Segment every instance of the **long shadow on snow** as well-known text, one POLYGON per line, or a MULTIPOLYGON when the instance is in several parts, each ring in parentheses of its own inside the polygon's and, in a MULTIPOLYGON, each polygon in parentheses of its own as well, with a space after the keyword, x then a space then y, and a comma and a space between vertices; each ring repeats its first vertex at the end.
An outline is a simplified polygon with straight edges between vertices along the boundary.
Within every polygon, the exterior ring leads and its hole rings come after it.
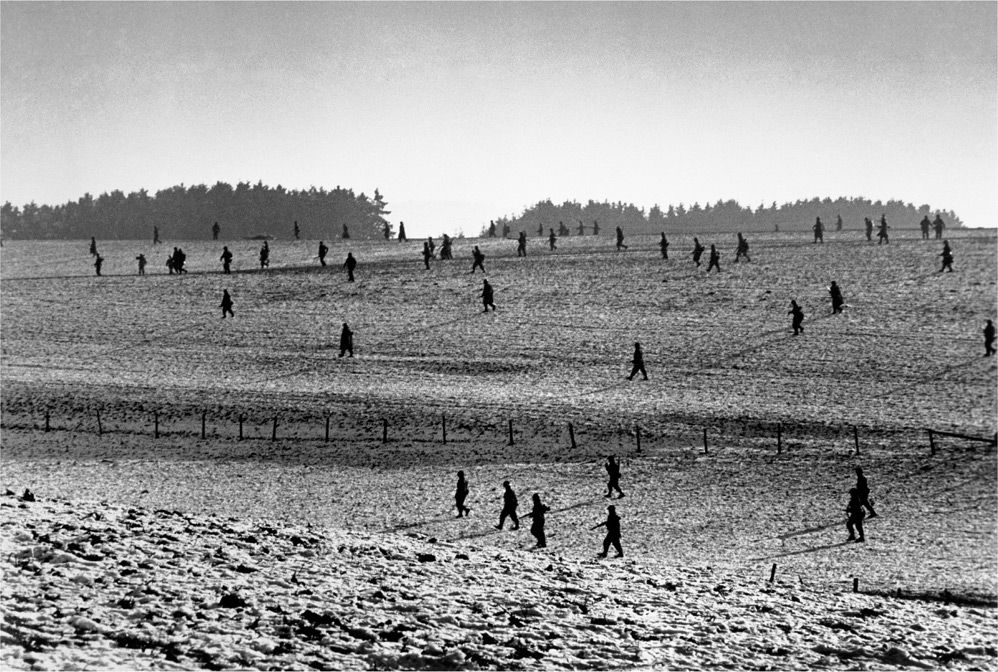
POLYGON ((844 541, 838 543, 812 547, 796 551, 775 554, 770 556, 751 558, 750 561, 765 561, 780 558, 806 554, 826 550, 842 547, 854 543, 850 541, 844 541))

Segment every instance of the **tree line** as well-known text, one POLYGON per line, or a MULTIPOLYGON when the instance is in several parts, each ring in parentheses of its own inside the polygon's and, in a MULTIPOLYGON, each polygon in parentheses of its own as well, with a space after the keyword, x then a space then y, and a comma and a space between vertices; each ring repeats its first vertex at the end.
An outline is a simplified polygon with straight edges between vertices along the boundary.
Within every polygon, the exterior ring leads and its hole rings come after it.
POLYGON ((331 190, 313 187, 304 191, 240 182, 234 187, 222 181, 211 187, 202 184, 186 187, 182 184, 150 194, 145 189, 127 194, 117 190, 94 197, 88 193, 77 200, 54 206, 30 203, 19 208, 5 201, 0 212, 0 234, 5 239, 134 239, 151 238, 155 226, 162 237, 185 240, 210 239, 213 224, 218 221, 223 238, 241 238, 259 236, 290 237, 297 221, 302 238, 339 238, 347 225, 351 238, 365 239, 383 236, 389 212, 383 197, 376 188, 372 197, 338 186, 331 190))
MULTIPOLYGON (((854 198, 840 197, 804 200, 778 205, 775 201, 769 206, 761 204, 753 210, 733 200, 719 200, 714 204, 670 205, 664 212, 657 204, 647 211, 632 204, 589 201, 584 205, 573 200, 556 205, 549 199, 530 206, 519 217, 503 217, 494 221, 499 232, 507 225, 514 235, 522 230, 533 236, 542 226, 545 232, 553 228, 557 233, 561 224, 574 235, 578 233, 581 220, 586 235, 592 234, 595 221, 603 232, 612 232, 618 225, 630 234, 670 232, 725 231, 809 231, 819 216, 829 232, 835 230, 837 216, 841 216, 844 229, 862 229, 866 217, 878 222, 882 214, 895 228, 916 228, 924 216, 934 217, 938 211, 948 227, 959 227, 963 224, 953 211, 936 210, 925 204, 918 206, 898 200, 874 201, 862 197, 854 198)), ((487 231, 487 224, 483 229, 483 236, 487 231)))

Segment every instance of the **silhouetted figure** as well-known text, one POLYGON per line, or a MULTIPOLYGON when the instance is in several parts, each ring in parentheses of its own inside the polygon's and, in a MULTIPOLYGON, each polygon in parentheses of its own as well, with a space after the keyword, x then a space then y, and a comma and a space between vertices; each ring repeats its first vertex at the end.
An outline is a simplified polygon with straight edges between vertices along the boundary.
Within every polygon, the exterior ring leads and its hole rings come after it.
POLYGON ((869 510, 870 514, 869 518, 877 517, 877 514, 869 501, 869 496, 870 492, 868 482, 861 467, 857 466, 855 469, 857 480, 855 488, 862 506, 869 510))
POLYGON ((582 220, 580 219, 578 222, 577 235, 581 236, 584 235, 584 225, 582 220))
POLYGON ((843 225, 843 221, 840 215, 838 213, 836 216, 836 226, 835 230, 838 231, 842 231, 843 225))
POLYGON ((616 248, 618 252, 622 248, 626 250, 628 246, 624 244, 624 235, 621 227, 617 226, 616 229, 616 248))
POLYGON ((459 471, 457 484, 455 494, 455 499, 458 519, 470 513, 470 509, 464 504, 470 491, 463 471, 459 471))
POLYGON ((161 240, 160 242, 158 227, 154 225, 153 238, 153 245, 160 244, 161 240))
POLYGON ((542 548, 546 547, 545 525, 545 515, 550 509, 541 502, 539 494, 535 493, 532 495, 533 509, 524 517, 532 517, 532 522, 530 531, 537 541, 536 548, 542 548))
POLYGON ((347 269, 348 273, 348 282, 355 282, 354 271, 357 265, 357 261, 352 254, 352 252, 348 252, 348 254, 343 266, 347 269))
POLYGON ((452 241, 448 234, 443 234, 440 252, 440 260, 450 260, 453 258, 452 249, 452 241))
POLYGON ((483 305, 484 307, 483 312, 488 312, 489 307, 491 307, 494 313, 496 307, 493 300, 494 296, 494 291, 488 280, 483 280, 483 288, 481 294, 483 305))
POLYGON ((353 358, 353 333, 348 326, 347 323, 343 323, 340 338, 340 350, 339 357, 342 358, 345 353, 349 353, 349 357, 353 358))
POLYGON ((561 221, 559 221, 559 227, 558 236, 566 236, 570 235, 570 231, 568 227, 561 221))
POLYGON ((138 262, 138 275, 145 275, 145 269, 147 261, 144 255, 140 253, 136 258, 138 262))
POLYGON ((844 302, 842 294, 840 289, 836 282, 833 279, 829 288, 829 292, 831 299, 833 314, 841 313, 844 302))
POLYGON ((991 319, 988 319, 983 331, 985 350, 985 357, 992 356, 994 355, 996 351, 994 346, 995 340, 995 328, 991 319))
POLYGON ((186 255, 181 248, 177 247, 174 250, 173 264, 176 274, 183 274, 188 272, 185 267, 186 255))
POLYGON ((538 230, 538 236, 543 236, 543 223, 539 223, 538 230))
POLYGON ((942 259, 942 264, 939 272, 942 272, 948 269, 949 272, 953 272, 952 264, 953 260, 952 252, 950 247, 948 241, 944 241, 943 249, 940 255, 942 259))
POLYGON ((792 315, 792 328, 793 326, 795 336, 804 331, 802 324, 804 318, 804 314, 802 310, 795 300, 791 300, 791 310, 787 313, 792 315))
POLYGON ((714 244, 712 244, 710 250, 709 264, 708 266, 707 273, 709 273, 712 268, 716 268, 719 274, 720 270, 719 263, 719 257, 720 255, 716 248, 714 244))
POLYGON ((90 242, 89 251, 90 255, 95 257, 98 256, 98 252, 95 237, 92 237, 90 242))
POLYGON ((95 270, 97 276, 101 276, 101 272, 102 266, 104 259, 97 253, 94 263, 95 270))
POLYGON ((300 229, 297 221, 295 220, 293 224, 293 233, 295 240, 299 240, 300 238, 300 229))
POLYGON ((700 260, 705 249, 700 243, 697 237, 694 237, 694 248, 692 253, 692 257, 697 267, 701 266, 701 262, 700 260))
POLYGON ((327 265, 325 261, 326 256, 328 252, 328 247, 324 243, 324 241, 320 241, 318 248, 318 259, 320 262, 321 266, 325 267, 327 265))
POLYGON ((490 224, 488 230, 488 237, 492 238, 496 238, 496 226, 494 221, 490 219, 490 224))
POLYGON ((550 251, 554 251, 556 248, 557 237, 552 227, 550 230, 550 234, 548 239, 549 241, 549 245, 550 251))
POLYGON ((635 375, 639 372, 643 375, 644 380, 648 380, 643 359, 643 352, 640 343, 635 342, 634 352, 632 360, 632 369, 628 378, 628 380, 632 380, 635 375))
POLYGON ((502 237, 504 238, 508 238, 510 231, 510 227, 508 223, 504 223, 503 225, 502 232, 502 237))
POLYGON ((525 232, 521 231, 519 234, 518 238, 517 257, 526 257, 526 249, 527 237, 525 232))
POLYGON ((597 220, 594 220, 593 230, 593 234, 594 236, 598 236, 599 234, 600 228, 597 220))
POLYGON ((662 232, 660 242, 659 240, 659 245, 661 253, 663 259, 668 259, 668 251, 669 243, 664 232, 662 232))
POLYGON ((427 242, 432 257, 435 258, 436 245, 431 236, 427 238, 427 242))
POLYGON ((432 257, 432 253, 429 246, 429 242, 424 242, 423 247, 422 255, 424 260, 424 265, 427 270, 430 268, 429 262, 432 257))
POLYGON ((401 220, 399 225, 398 240, 400 242, 406 242, 407 240, 404 224, 401 220))
POLYGON ((933 221, 933 225, 936 239, 942 239, 943 231, 945 227, 944 223, 939 213, 937 213, 933 221))
POLYGON ((476 268, 480 268, 482 270, 483 274, 486 273, 483 264, 485 256, 479 249, 480 248, 476 245, 472 251, 473 257, 473 265, 470 273, 474 273, 476 268))
POLYGON ((517 498, 515 493, 511 487, 509 481, 504 481, 503 485, 504 489, 503 503, 503 507, 500 514, 499 523, 495 528, 502 530, 507 517, 509 517, 513 524, 512 530, 519 529, 519 520, 516 511, 518 504, 517 498))
POLYGON ((869 217, 865 217, 864 219, 866 240, 872 241, 872 236, 874 225, 872 221, 869 217))
POLYGON ((930 229, 932 224, 927 215, 925 215, 920 223, 920 227, 922 235, 922 239, 926 240, 930 238, 930 229))
POLYGON ((383 236, 386 241, 390 239, 391 235, 391 228, 389 223, 385 222, 383 229, 383 236))
POLYGON ((617 552, 615 557, 623 557, 623 553, 620 541, 621 537, 620 528, 620 519, 616 512, 614 504, 607 507, 608 514, 606 521, 597 525, 592 528, 594 530, 602 527, 606 527, 607 533, 603 541, 603 551, 597 557, 605 558, 611 545, 614 547, 617 552))
POLYGON ((623 498, 624 494, 619 486, 620 470, 620 464, 618 459, 613 455, 607 456, 607 461, 604 465, 608 475, 608 489, 604 497, 611 497, 614 490, 618 492, 618 498, 623 498))
POLYGON ((814 243, 823 243, 823 236, 824 226, 820 219, 820 217, 816 217, 816 221, 812 228, 814 233, 814 243))
POLYGON ((227 246, 223 246, 223 251, 220 257, 220 261, 222 261, 224 274, 231 274, 230 268, 233 257, 232 253, 228 250, 227 246))
POLYGON ((349 239, 350 237, 348 226, 347 224, 343 224, 342 232, 341 237, 343 239, 349 239))
POLYGON ((854 541, 858 543, 865 542, 863 526, 863 521, 865 517, 865 513, 856 487, 850 490, 850 499, 846 508, 847 518, 846 526, 849 533, 847 541, 854 541), (858 538, 855 536, 858 531, 858 538))
POLYGON ((217 241, 220 231, 220 227, 217 221, 212 225, 212 232, 213 240, 217 241))
POLYGON ((227 289, 223 289, 223 295, 221 300, 220 307, 222 310, 222 319, 225 319, 226 314, 234 318, 234 314, 232 309, 233 305, 233 301, 227 289))
POLYGON ((174 274, 174 265, 173 254, 167 256, 166 262, 166 266, 170 275, 174 274))
POLYGON ((734 263, 738 263, 740 258, 744 257, 747 262, 750 262, 748 251, 749 251, 749 245, 747 241, 740 232, 737 234, 738 240, 734 263))
POLYGON ((261 269, 265 268, 269 268, 269 246, 268 241, 264 241, 259 253, 259 260, 261 269))
POLYGON ((885 215, 882 214, 879 225, 877 234, 878 236, 878 245, 883 244, 889 244, 888 230, 888 226, 885 215))

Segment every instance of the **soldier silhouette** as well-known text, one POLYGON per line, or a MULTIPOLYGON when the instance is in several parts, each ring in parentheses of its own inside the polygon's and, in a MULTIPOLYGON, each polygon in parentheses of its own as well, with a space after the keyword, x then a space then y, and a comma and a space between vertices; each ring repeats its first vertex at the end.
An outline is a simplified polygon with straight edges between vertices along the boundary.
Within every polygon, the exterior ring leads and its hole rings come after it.
POLYGON ((604 497, 611 497, 614 490, 618 492, 618 499, 625 497, 619 485, 620 471, 620 464, 618 459, 613 455, 609 455, 604 466, 608 476, 608 489, 604 497))
POLYGON ((863 526, 863 522, 865 514, 857 488, 852 488, 850 491, 850 499, 846 508, 847 518, 846 526, 849 533, 847 541, 854 541, 858 543, 865 542, 863 526), (855 536, 858 531, 858 538, 855 536))
POLYGON ((883 244, 889 244, 888 229, 889 228, 884 213, 882 215, 878 229, 878 245, 883 244))
POLYGON ((584 235, 584 225, 582 220, 580 219, 578 222, 577 235, 581 236, 584 235))
POLYGON ((712 268, 716 268, 719 274, 720 270, 719 263, 719 257, 720 255, 716 248, 714 244, 712 244, 710 250, 710 255, 708 268, 706 273, 709 273, 712 268))
POLYGON ((481 268, 483 274, 486 273, 483 264, 485 256, 479 249, 479 248, 476 244, 472 252, 474 261, 470 273, 474 273, 476 268, 481 268))
POLYGON ((526 249, 527 237, 525 231, 520 231, 518 238, 517 257, 526 257, 526 249))
POLYGON ((945 227, 944 223, 939 213, 937 213, 933 222, 933 225, 936 239, 942 239, 943 231, 945 227))
POLYGON ((507 517, 509 517, 513 524, 512 530, 519 529, 519 520, 516 511, 518 504, 517 498, 515 493, 511 487, 509 481, 503 481, 504 492, 503 501, 503 507, 500 514, 499 522, 496 528, 502 530, 507 517))
POLYGON ((161 240, 160 242, 158 227, 154 225, 153 238, 153 245, 160 244, 161 240))
POLYGON ((920 223, 921 235, 922 233, 922 239, 928 240, 930 236, 931 221, 929 220, 928 215, 925 215, 920 223))
POLYGON ((348 239, 351 237, 350 236, 347 224, 343 224, 341 238, 344 239, 348 239))
POLYGON ((792 315, 792 328, 793 326, 795 336, 804 331, 802 324, 804 318, 804 314, 802 310, 795 300, 791 300, 791 310, 787 313, 792 315))
POLYGON ((89 251, 90 255, 95 257, 98 256, 98 252, 95 237, 92 237, 90 242, 89 251))
POLYGON ((734 263, 738 263, 739 259, 744 256, 747 262, 751 261, 748 254, 749 246, 747 241, 740 232, 737 234, 738 240, 734 263))
POLYGON ((397 237, 399 242, 406 242, 407 238, 404 225, 404 222, 400 221, 398 234, 397 237))
POLYGON ((661 253, 663 259, 668 259, 668 251, 669 243, 664 232, 662 232, 660 242, 659 240, 659 245, 661 253))
POLYGON ((618 252, 622 248, 626 250, 628 246, 624 244, 624 235, 621 227, 617 226, 616 229, 616 248, 618 252))
POLYGON ((138 262, 138 275, 145 275, 145 269, 147 261, 143 254, 140 253, 136 258, 138 262))
POLYGON ((458 479, 455 494, 455 499, 457 511, 457 518, 470 514, 471 509, 464 505, 470 490, 463 471, 458 471, 458 479))
POLYGON ((994 346, 995 340, 995 328, 991 319, 988 319, 983 331, 985 350, 985 357, 993 356, 996 351, 994 346))
POLYGON ((390 239, 391 235, 391 229, 390 224, 386 221, 383 228, 383 236, 386 241, 390 239))
POLYGON ((174 269, 177 274, 183 274, 188 272, 185 267, 186 255, 181 248, 175 246, 174 250, 173 263, 174 269))
POLYGON ((553 229, 550 229, 549 242, 550 251, 554 251, 556 248, 557 237, 553 229))
POLYGON ((220 231, 220 227, 217 221, 212 225, 212 232, 213 240, 217 241, 220 231))
POLYGON ((452 241, 448 234, 444 233, 442 237, 442 240, 440 252, 440 260, 450 260, 453 258, 452 253, 452 241))
POLYGON ((697 267, 701 266, 701 257, 705 249, 700 243, 697 237, 694 237, 694 248, 692 253, 692 257, 697 267))
POLYGON ((856 466, 855 471, 857 477, 856 488, 860 503, 864 507, 869 510, 871 519, 878 516, 869 500, 870 491, 867 479, 863 473, 862 467, 856 466))
POLYGON ((634 352, 632 360, 632 369, 628 378, 628 380, 632 380, 635 375, 639 372, 643 375, 643 380, 648 380, 643 359, 643 352, 640 343, 636 342, 634 345, 634 352))
POLYGON ((511 229, 508 223, 504 223, 503 225, 502 232, 502 237, 506 239, 509 235, 511 229))
POLYGON ((949 272, 953 272, 952 264, 953 262, 953 256, 948 241, 944 241, 943 249, 940 255, 942 259, 942 265, 938 272, 942 272, 948 269, 949 272))
POLYGON ((436 248, 435 243, 430 235, 427 239, 427 243, 431 254, 431 257, 435 258, 436 256, 435 252, 436 248))
POLYGON ((864 218, 865 229, 865 233, 867 241, 872 241, 872 234, 874 226, 872 220, 868 217, 864 218))
POLYGON ((347 268, 348 274, 348 282, 355 282, 354 271, 357 265, 357 262, 355 258, 352 254, 352 252, 348 252, 348 254, 343 266, 347 268))
POLYGON ((259 253, 260 269, 269 268, 269 245, 267 241, 264 241, 259 253))
POLYGON ((102 266, 104 259, 97 253, 94 263, 95 270, 97 276, 101 276, 101 272, 102 266))
POLYGON ((816 217, 816 221, 812 228, 814 232, 814 243, 823 243, 823 236, 824 226, 820 219, 820 217, 816 217))
POLYGON ((538 228, 538 236, 543 236, 543 223, 539 223, 538 228))
POLYGON ((227 289, 223 289, 223 295, 221 300, 220 307, 222 310, 222 319, 225 319, 226 314, 234 318, 234 314, 232 310, 233 301, 227 289))
POLYGON ((530 531, 537 541, 536 548, 546 548, 545 521, 545 514, 550 510, 548 506, 544 505, 541 501, 539 494, 535 493, 532 496, 533 509, 524 517, 530 517, 532 520, 530 531))
POLYGON ((595 530, 601 527, 605 527, 607 531, 606 535, 603 541, 603 550, 597 557, 605 558, 611 545, 614 547, 617 552, 615 557, 623 557, 623 553, 621 545, 620 520, 614 505, 610 505, 606 508, 608 512, 607 519, 603 522, 591 528, 595 530))
POLYGON ((231 274, 230 268, 233 257, 232 253, 228 250, 227 246, 223 246, 223 251, 220 257, 220 261, 222 261, 223 267, 223 274, 231 274))
POLYGON ((568 227, 561 221, 559 221, 559 225, 558 236, 566 236, 570 235, 570 231, 568 227))
POLYGON ((841 313, 844 301, 841 291, 835 280, 833 280, 829 288, 829 292, 831 299, 833 314, 837 313, 841 313))
POLYGON ((430 266, 429 262, 432 257, 432 253, 429 246, 429 242, 424 242, 422 255, 423 257, 425 269, 429 270, 430 266))
POLYGON ((838 213, 836 216, 836 226, 835 230, 838 231, 842 231, 843 225, 843 221, 840 215, 838 213))
POLYGON ((297 221, 296 219, 293 223, 293 233, 295 240, 299 240, 300 238, 300 229, 297 221))
POLYGON ((593 234, 594 236, 598 236, 599 234, 600 228, 597 220, 594 220, 593 230, 593 234))
POLYGON ((488 230, 488 237, 492 238, 496 237, 496 226, 494 221, 490 219, 490 224, 488 230))
POLYGON ((326 265, 325 258, 328 252, 328 248, 323 241, 320 240, 318 247, 318 259, 320 262, 321 266, 325 267, 326 265))
POLYGON ((339 357, 342 358, 345 353, 349 352, 349 357, 353 358, 353 333, 348 326, 347 323, 343 323, 340 338, 340 350, 339 357))
POLYGON ((494 291, 487 279, 483 281, 483 288, 481 294, 482 301, 484 307, 483 312, 488 312, 490 306, 494 312, 496 309, 493 298, 494 298, 494 291))

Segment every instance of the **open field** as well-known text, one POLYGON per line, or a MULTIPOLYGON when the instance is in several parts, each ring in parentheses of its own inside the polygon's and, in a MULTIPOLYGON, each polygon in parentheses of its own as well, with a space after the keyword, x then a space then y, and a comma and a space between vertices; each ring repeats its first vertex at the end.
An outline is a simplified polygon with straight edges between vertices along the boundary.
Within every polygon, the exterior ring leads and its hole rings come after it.
MULTIPOLYGON (((512 480, 525 514, 533 491, 549 505, 549 552, 566 571, 593 571, 601 533, 585 531, 605 516, 603 457, 610 451, 624 456, 623 543, 630 565, 607 570, 606 580, 623 581, 628 573, 697 584, 712 571, 729 572, 745 585, 778 565, 781 578, 808 590, 816 618, 859 578, 863 589, 880 594, 943 592, 991 600, 998 592, 998 463, 993 446, 940 438, 932 455, 924 428, 989 437, 996 431, 996 363, 983 357, 982 326, 996 314, 997 238, 992 231, 951 231, 956 273, 937 274, 941 244, 904 235, 879 248, 851 232, 827 234, 824 246, 790 234, 749 234, 752 262, 733 264, 734 239, 700 239, 720 244, 722 273, 708 275, 690 262, 691 236, 672 236, 669 261, 660 259, 655 237, 628 239, 629 251, 617 253, 610 238, 563 238, 555 254, 531 237, 527 259, 515 258, 515 241, 457 240, 454 260, 423 269, 418 243, 331 243, 330 268, 317 269, 313 242, 271 241, 271 270, 254 270, 256 243, 238 242, 233 276, 217 273, 221 244, 183 243, 191 274, 170 278, 147 243, 102 243, 106 277, 94 278, 85 242, 7 243, 0 251, 2 485, 56 498, 304 525, 402 547, 402 532, 501 557, 503 565, 525 563, 523 579, 536 570, 529 532, 496 532, 502 479, 512 480), (868 474, 880 517, 867 523, 867 544, 844 544, 843 511, 858 463, 868 474), (469 274, 471 245, 481 244, 499 310, 483 315, 477 295, 483 276, 469 274), (454 474, 460 468, 470 475, 473 516, 465 521, 451 518, 454 474), (626 381, 634 341, 642 342, 650 380, 626 381), (355 357, 339 359, 337 341, 343 321, 355 331, 355 357), (787 310, 795 297, 806 313, 804 335, 792 337, 787 310), (846 312, 832 317, 826 287, 834 278, 845 294, 846 312), (339 267, 349 248, 360 261, 354 284, 339 267), (235 319, 219 319, 222 287, 235 299, 235 319), (149 277, 134 276, 134 257, 141 251, 151 260, 149 277), (270 441, 273 417, 279 416, 278 440, 270 441), (160 422, 160 438, 152 438, 154 413, 160 422), (442 415, 447 417, 448 442, 442 442, 442 415), (569 421, 579 446, 570 449, 569 421), (246 441, 236 439, 241 415, 246 441), (48 411, 53 431, 41 431, 48 411), (516 443, 507 446, 511 418, 516 443)), ((835 643, 809 635, 789 646, 792 666, 855 664, 857 655, 875 665, 906 666, 895 653, 855 654, 873 641, 903 643, 907 635, 873 629, 862 643, 835 643)), ((671 652, 629 659, 626 665, 717 666, 725 661, 671 652)), ((964 630, 988 642, 997 635, 992 611, 979 618, 961 607, 964 630)), ((916 648, 978 651, 941 635, 920 639, 916 648)), ((391 666, 367 650, 349 658, 359 666, 391 666)), ((909 613, 910 621, 934 624, 935 605, 909 613)), ((429 591, 457 578, 412 578, 429 591)), ((430 667, 452 664, 429 656, 430 667)), ((919 659, 939 664, 938 652, 919 659)))

